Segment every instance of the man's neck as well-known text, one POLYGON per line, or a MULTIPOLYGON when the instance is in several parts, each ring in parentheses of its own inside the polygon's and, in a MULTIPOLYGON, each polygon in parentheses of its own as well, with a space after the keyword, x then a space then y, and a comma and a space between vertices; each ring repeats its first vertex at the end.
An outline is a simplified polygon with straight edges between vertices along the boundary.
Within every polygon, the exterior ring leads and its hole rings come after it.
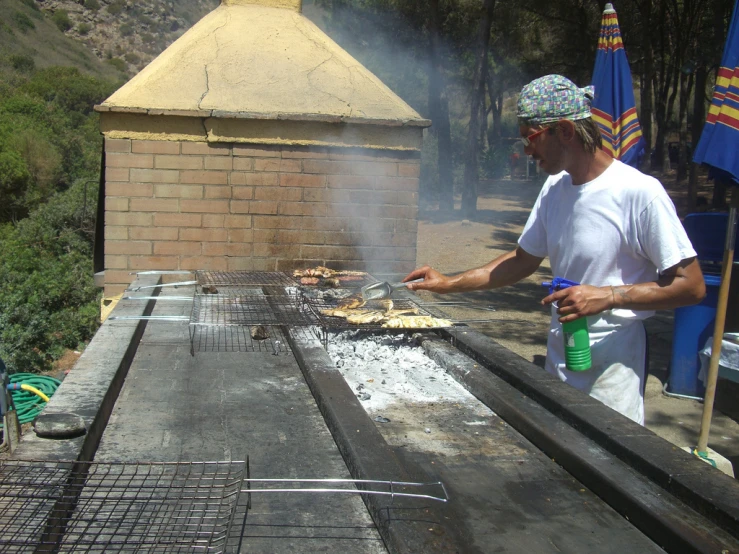
POLYGON ((595 153, 591 154, 582 150, 578 152, 567 170, 571 178, 573 185, 581 185, 589 182, 600 176, 613 162, 613 158, 607 153, 601 149, 597 149, 595 153))

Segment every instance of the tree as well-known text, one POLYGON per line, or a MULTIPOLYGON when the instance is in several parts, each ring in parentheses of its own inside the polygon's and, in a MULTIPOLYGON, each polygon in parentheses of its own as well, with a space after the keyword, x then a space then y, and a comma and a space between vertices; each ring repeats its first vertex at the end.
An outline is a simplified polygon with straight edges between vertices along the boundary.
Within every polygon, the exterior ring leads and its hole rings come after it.
POLYGON ((493 16, 496 0, 483 0, 482 12, 478 30, 478 41, 472 90, 471 94, 469 127, 465 157, 464 182, 462 196, 462 211, 465 216, 470 217, 476 212, 477 198, 477 190, 479 175, 479 129, 481 113, 486 114, 484 107, 485 101, 485 88, 487 80, 488 62, 488 52, 493 16))

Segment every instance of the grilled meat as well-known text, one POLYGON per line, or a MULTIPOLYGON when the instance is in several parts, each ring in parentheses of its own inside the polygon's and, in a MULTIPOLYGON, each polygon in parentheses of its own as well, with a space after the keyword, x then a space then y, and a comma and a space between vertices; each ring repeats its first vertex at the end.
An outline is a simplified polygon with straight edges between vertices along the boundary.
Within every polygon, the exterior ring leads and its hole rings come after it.
POLYGON ((347 323, 359 325, 363 324, 376 323, 385 320, 385 314, 380 311, 361 311, 357 310, 355 313, 350 314, 346 319, 347 323))
POLYGON ((253 339, 258 340, 265 340, 269 338, 269 334, 265 326, 261 325, 256 326, 252 326, 250 330, 250 334, 253 339))
POLYGON ((318 285, 320 281, 321 280, 317 277, 313 277, 308 276, 300 278, 300 283, 303 285, 318 285))
POLYGON ((427 328, 448 327, 452 326, 452 322, 448 320, 429 316, 421 316, 415 315, 413 316, 403 315, 389 318, 382 325, 383 328, 394 328, 398 329, 407 328, 427 328))
POLYGON ((354 309, 359 308, 365 305, 365 301, 360 294, 354 294, 341 299, 337 305, 338 309, 354 309))

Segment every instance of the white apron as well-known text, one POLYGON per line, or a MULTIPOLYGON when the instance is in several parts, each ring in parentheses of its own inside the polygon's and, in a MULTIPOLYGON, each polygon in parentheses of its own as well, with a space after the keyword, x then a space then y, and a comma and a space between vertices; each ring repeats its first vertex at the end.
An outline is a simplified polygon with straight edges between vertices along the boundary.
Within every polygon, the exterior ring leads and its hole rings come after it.
POLYGON ((550 373, 638 423, 644 426, 644 415, 643 384, 645 377, 646 334, 643 324, 637 320, 616 329, 598 332, 589 328, 592 360, 592 366, 590 370, 575 372, 566 369, 561 324, 555 319, 551 325, 548 339, 545 369, 550 373))

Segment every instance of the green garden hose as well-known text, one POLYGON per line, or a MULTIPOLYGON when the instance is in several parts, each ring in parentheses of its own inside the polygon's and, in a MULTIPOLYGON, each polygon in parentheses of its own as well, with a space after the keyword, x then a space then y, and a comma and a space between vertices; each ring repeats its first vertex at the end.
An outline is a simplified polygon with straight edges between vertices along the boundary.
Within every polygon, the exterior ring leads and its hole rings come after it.
MULTIPOLYGON (((32 422, 36 418, 46 405, 46 402, 33 392, 26 390, 11 390, 10 392, 18 417, 20 424, 32 422)), ((9 385, 27 385, 43 393, 48 397, 52 396, 61 383, 61 381, 52 377, 45 376, 29 373, 14 373, 9 376, 9 385)))

